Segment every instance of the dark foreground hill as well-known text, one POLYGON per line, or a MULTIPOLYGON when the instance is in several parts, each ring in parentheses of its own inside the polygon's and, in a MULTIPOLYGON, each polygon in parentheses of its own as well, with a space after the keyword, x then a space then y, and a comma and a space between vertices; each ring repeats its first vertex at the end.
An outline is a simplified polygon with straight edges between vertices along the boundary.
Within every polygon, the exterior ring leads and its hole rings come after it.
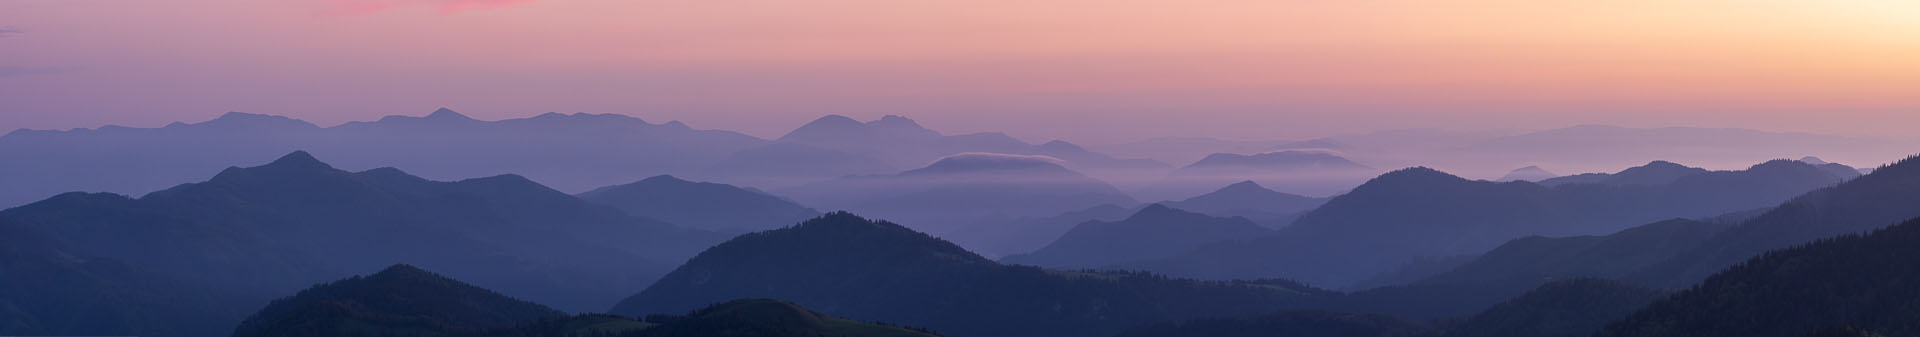
POLYGON ((538 304, 519 300, 488 290, 463 283, 407 265, 396 265, 369 276, 358 276, 308 288, 291 297, 276 300, 240 324, 235 331, 235 337, 268 337, 375 335, 372 331, 389 330, 428 329, 456 331, 511 327, 514 323, 567 316, 566 313, 538 304))
POLYGON ((1920 336, 1920 245, 1920 220, 1915 220, 1864 235, 1846 235, 1767 253, 1720 272, 1693 287, 1652 304, 1608 326, 1596 336, 1734 336, 1751 337, 1808 335, 1833 326, 1851 326, 1865 332, 1890 336, 1920 336))
POLYGON ((1438 335, 1446 337, 1581 337, 1590 335, 1604 325, 1627 315, 1664 295, 1662 291, 1617 281, 1587 278, 1575 278, 1549 282, 1518 297, 1496 305, 1482 312, 1448 325, 1438 335))
POLYGON ((862 320, 908 323, 959 336, 1106 336, 1142 322, 1251 315, 1294 306, 1333 294, 1290 282, 1207 282, 1172 279, 1147 274, 1070 272, 998 264, 947 242, 889 222, 873 221, 843 212, 829 214, 793 227, 743 235, 707 250, 650 287, 615 306, 611 312, 624 315, 682 312, 732 298, 778 298, 820 310, 828 314, 862 320))
POLYGON ((253 304, 245 298, 209 286, 183 281, 170 276, 110 259, 86 257, 58 248, 50 236, 0 220, 0 294, 0 336, 92 335, 97 336, 138 334, 159 337, 183 337, 216 336, 230 332, 231 324, 247 314, 243 306, 253 304))
POLYGON ((819 314, 791 303, 762 299, 730 300, 678 315, 649 315, 645 322, 629 317, 594 314, 571 316, 548 307, 509 297, 409 266, 397 265, 370 276, 359 276, 320 285, 274 302, 235 329, 234 336, 315 337, 394 337, 417 336, 464 337, 547 337, 578 336, 639 337, 777 337, 800 336, 840 337, 933 337, 938 335, 916 329, 858 322, 819 314))

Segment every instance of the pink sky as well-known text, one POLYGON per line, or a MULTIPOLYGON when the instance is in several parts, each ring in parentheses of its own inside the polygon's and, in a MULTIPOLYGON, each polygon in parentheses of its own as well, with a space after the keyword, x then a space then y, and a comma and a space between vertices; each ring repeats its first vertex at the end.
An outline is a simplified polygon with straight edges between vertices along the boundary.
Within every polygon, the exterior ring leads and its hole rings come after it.
POLYGON ((1033 1, 729 0, 705 1, 601 0, 11 0, 0 3, 0 128, 67 128, 117 124, 139 126, 209 119, 227 110, 290 115, 325 125, 392 114, 423 114, 443 105, 488 120, 549 112, 613 112, 771 137, 826 113, 866 118, 903 113, 948 132, 1003 130, 1031 140, 1121 141, 1159 136, 1289 139, 1391 128, 1548 128, 1579 124, 1736 127, 1873 136, 1911 136, 1920 116, 1920 5, 1911 0, 1792 1, 1787 0, 1611 1, 1515 0, 1200 1, 1094 0, 1033 1))

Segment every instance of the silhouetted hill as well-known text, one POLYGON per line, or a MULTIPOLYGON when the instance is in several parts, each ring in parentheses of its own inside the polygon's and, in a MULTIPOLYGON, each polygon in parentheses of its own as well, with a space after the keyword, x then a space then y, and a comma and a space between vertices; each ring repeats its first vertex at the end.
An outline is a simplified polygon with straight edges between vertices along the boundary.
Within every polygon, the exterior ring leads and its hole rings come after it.
POLYGON ((293 296, 276 300, 244 321, 235 329, 234 336, 380 336, 379 331, 420 329, 466 331, 509 327, 516 323, 558 317, 566 317, 566 313, 541 305, 516 299, 485 289, 463 283, 407 265, 395 265, 369 276, 358 276, 308 288, 293 296))
POLYGON ((1920 245, 1920 219, 1861 235, 1850 234, 1764 254, 1722 271, 1691 288, 1654 303, 1606 327, 1597 336, 1737 336, 1750 337, 1806 335, 1834 325, 1849 325, 1874 333, 1895 336, 1920 336, 1920 288, 1915 282, 1920 279, 1920 245))
POLYGON ((1009 256, 999 260, 1003 263, 1030 265, 1048 268, 1071 269, 1104 267, 1123 263, 1165 258, 1206 245, 1267 235, 1273 232, 1244 218, 1219 218, 1154 204, 1146 207, 1126 219, 1115 222, 1091 221, 1078 225, 1050 244, 1034 252, 1009 256))
POLYGON ((349 168, 403 167, 429 178, 444 179, 518 173, 567 191, 580 191, 660 174, 698 172, 731 153, 766 143, 762 140, 729 131, 696 130, 677 122, 656 124, 623 115, 547 113, 535 117, 481 122, 444 108, 423 117, 389 116, 378 121, 349 123, 325 128, 287 117, 232 113, 201 123, 176 123, 158 128, 106 127, 65 131, 16 131, 0 137, 0 174, 10 178, 0 182, 0 207, 19 205, 67 191, 101 191, 139 195, 183 182, 201 180, 230 165, 304 149, 327 156, 338 166, 349 168))
POLYGON ((1495 181, 1500 182, 1521 181, 1540 182, 1557 177, 1557 175, 1537 166, 1528 166, 1516 169, 1497 179, 1495 181))
POLYGON ((960 336, 1105 336, 1141 322, 1244 315, 1273 311, 1330 293, 1283 281, 1198 282, 1134 273, 1066 272, 998 264, 944 241, 889 222, 868 220, 841 211, 788 228, 742 235, 705 251, 650 287, 615 306, 611 312, 625 315, 684 311, 732 298, 780 298, 840 317, 910 324, 960 336))
POLYGON ((1115 336, 1120 337, 1173 337, 1196 336, 1223 337, 1276 337, 1299 336, 1334 337, 1388 337, 1415 336, 1425 330, 1419 325, 1388 316, 1313 310, 1287 310, 1258 316, 1242 318, 1207 318, 1178 322, 1150 324, 1130 329, 1115 336))
POLYGON ((1148 188, 1146 193, 1155 193, 1152 197, 1167 197, 1195 195, 1214 187, 1249 180, 1282 192, 1318 196, 1340 194, 1359 184, 1380 171, 1329 152, 1317 151, 1295 151, 1291 150, 1248 155, 1216 153, 1174 171, 1163 180, 1148 188))
POLYGON ((1112 186, 1064 167, 1057 159, 1039 156, 975 153, 966 153, 943 158, 925 167, 891 175, 847 177, 780 191, 805 204, 823 208, 851 210, 886 218, 908 221, 930 232, 945 232, 990 216, 1046 216, 1108 204, 1133 205, 1135 201, 1112 186))
POLYGON ((605 187, 580 194, 581 199, 625 210, 630 214, 663 220, 678 225, 723 232, 744 232, 784 227, 818 216, 819 212, 782 198, 761 192, 718 183, 694 182, 663 175, 649 178, 629 184, 605 187))
POLYGON ((1232 184, 1215 191, 1176 202, 1162 202, 1169 207, 1223 217, 1244 217, 1269 228, 1280 228, 1288 225, 1301 214, 1325 203, 1328 198, 1315 198, 1273 191, 1250 180, 1232 184))
POLYGON ((0 335, 21 336, 100 336, 133 335, 168 337, 191 337, 220 335, 230 331, 231 323, 246 315, 241 306, 251 304, 251 298, 214 287, 180 280, 170 275, 128 265, 119 261, 85 256, 61 249, 53 237, 0 220, 0 275, 4 275, 4 282, 0 282, 0 335))
POLYGON ((1079 224, 1091 221, 1118 221, 1132 214, 1135 210, 1109 204, 1050 216, 1028 216, 1022 217, 992 216, 977 220, 939 236, 984 256, 991 257, 1001 257, 1013 254, 1032 252, 1051 243, 1079 224))
POLYGON ((1616 281, 1586 278, 1576 278, 1554 281, 1446 327, 1438 336, 1457 337, 1578 337, 1589 336, 1608 323, 1619 319, 1664 295, 1661 291, 1616 281))
POLYGON ((686 229, 595 205, 513 175, 444 182, 429 181, 389 168, 356 173, 335 169, 303 152, 295 152, 260 167, 226 169, 206 182, 186 184, 133 199, 112 195, 70 194, 2 212, 0 217, 49 234, 77 253, 113 259, 259 295, 282 293, 355 269, 372 269, 403 261, 433 268, 482 284, 575 309, 597 307, 670 269, 664 261, 678 261, 720 239, 718 234, 686 229))
POLYGON ((1169 260, 1140 264, 1146 269, 1177 275, 1213 279, 1283 277, 1299 279, 1313 284, 1340 287, 1389 271, 1413 260, 1480 254, 1512 239, 1530 236, 1569 236, 1602 234, 1668 218, 1705 216, 1754 209, 1776 204, 1800 193, 1838 183, 1839 179, 1807 164, 1782 160, 1760 164, 1744 171, 1713 171, 1680 176, 1663 185, 1642 185, 1638 182, 1665 181, 1671 167, 1662 163, 1629 170, 1634 173, 1615 175, 1633 183, 1582 183, 1550 187, 1524 182, 1500 183, 1468 180, 1427 168, 1409 168, 1385 174, 1305 214, 1279 233, 1241 243, 1210 246, 1169 260))

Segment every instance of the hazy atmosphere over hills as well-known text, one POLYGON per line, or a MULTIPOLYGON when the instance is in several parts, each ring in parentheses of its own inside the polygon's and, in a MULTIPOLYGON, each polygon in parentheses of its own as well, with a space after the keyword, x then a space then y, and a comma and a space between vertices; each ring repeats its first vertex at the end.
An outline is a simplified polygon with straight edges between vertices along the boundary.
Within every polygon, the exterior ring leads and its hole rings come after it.
POLYGON ((1358 1, 968 1, 188 0, 146 1, 0 0, 0 336, 299 337, 1305 337, 1918 336, 1920 326, 1920 94, 1920 2, 1907 0, 1788 1, 1398 0, 1358 1))

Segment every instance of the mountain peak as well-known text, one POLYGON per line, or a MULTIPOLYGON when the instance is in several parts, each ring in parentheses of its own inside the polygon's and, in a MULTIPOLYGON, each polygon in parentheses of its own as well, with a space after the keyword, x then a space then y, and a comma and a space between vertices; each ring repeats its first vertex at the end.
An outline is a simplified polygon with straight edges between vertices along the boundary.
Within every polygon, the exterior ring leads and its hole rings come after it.
POLYGON ((332 169, 331 166, 319 160, 304 150, 300 150, 285 155, 262 167, 283 168, 300 168, 323 169, 332 169))
POLYGON ((437 275, 420 268, 407 264, 396 264, 383 269, 370 277, 415 276, 431 276, 438 277, 437 275))
POLYGON ((1637 169, 1688 169, 1692 168, 1684 165, 1669 161, 1663 160, 1655 160, 1638 167, 1628 169, 1628 170, 1637 169))
POLYGON ((1536 182, 1556 177, 1557 175, 1537 166, 1525 166, 1511 171, 1497 180, 1501 182, 1516 181, 1525 181, 1536 182))
POLYGON ((1798 160, 1809 164, 1816 165, 1822 165, 1830 163, 1817 157, 1811 156, 1806 156, 1798 160))
POLYGON ((1240 182, 1234 183, 1222 188, 1218 191, 1241 190, 1270 190, 1251 180, 1245 180, 1240 182))
POLYGON ((1127 218, 1127 221, 1135 221, 1151 219, 1173 219, 1200 216, 1198 213, 1189 212, 1164 205, 1160 203, 1154 203, 1144 207, 1127 218))
POLYGON ((468 121, 472 121, 473 119, 463 114, 457 112, 448 108, 442 107, 425 116, 424 119, 435 120, 447 120, 468 121))

